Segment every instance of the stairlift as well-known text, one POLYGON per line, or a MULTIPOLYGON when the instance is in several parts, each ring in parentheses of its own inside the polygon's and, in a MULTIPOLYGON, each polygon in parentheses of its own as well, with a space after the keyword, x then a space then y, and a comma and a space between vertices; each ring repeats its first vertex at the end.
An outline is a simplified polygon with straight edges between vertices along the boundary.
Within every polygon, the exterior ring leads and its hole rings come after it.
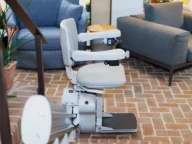
POLYGON ((21 123, 21 130, 23 142, 26 144, 33 144, 31 143, 42 144, 47 143, 52 140, 53 136, 62 133, 72 131, 78 127, 81 133, 118 133, 137 132, 137 121, 135 115, 131 113, 103 113, 102 108, 102 96, 105 92, 101 89, 119 87, 125 84, 126 80, 124 68, 118 61, 125 58, 130 54, 120 49, 114 49, 100 52, 80 51, 78 49, 78 41, 83 42, 90 40, 103 38, 107 40, 110 39, 120 37, 121 33, 119 30, 112 30, 103 32, 91 33, 83 33, 78 35, 76 25, 74 19, 70 18, 62 21, 60 25, 61 33, 60 33, 62 53, 67 75, 74 88, 65 88, 62 97, 62 105, 48 100, 42 96, 32 96, 27 102, 24 108, 21 123), (80 61, 99 61, 98 63, 94 63, 83 66, 77 72, 72 69, 73 64, 80 61))
POLYGON ((131 113, 113 113, 107 114, 102 112, 102 96, 103 92, 102 89, 107 88, 112 88, 119 87, 125 84, 126 80, 123 65, 119 64, 119 60, 126 58, 126 52, 120 49, 114 49, 106 51, 99 52, 81 51, 78 50, 78 41, 83 42, 90 40, 103 38, 105 39, 116 38, 121 36, 121 32, 118 30, 113 30, 101 32, 91 33, 83 33, 78 35, 77 32, 75 22, 73 19, 68 19, 62 21, 60 25, 61 31, 61 44, 63 56, 64 63, 66 68, 67 75, 74 86, 74 89, 64 89, 64 93, 62 99, 63 104, 70 108, 73 107, 70 113, 76 112, 77 116, 74 120, 74 124, 79 126, 81 133, 92 133, 96 132, 101 133, 108 133, 131 132, 137 132, 137 121, 135 115, 131 113), (80 68, 77 72, 73 71, 72 67, 74 62, 85 61, 102 61, 103 59, 104 63, 96 63, 87 65, 80 68))

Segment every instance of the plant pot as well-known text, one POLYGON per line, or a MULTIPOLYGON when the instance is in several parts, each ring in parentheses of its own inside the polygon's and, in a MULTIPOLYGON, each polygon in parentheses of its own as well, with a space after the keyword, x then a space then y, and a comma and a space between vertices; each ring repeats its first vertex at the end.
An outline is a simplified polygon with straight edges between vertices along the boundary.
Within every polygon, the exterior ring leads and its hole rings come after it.
POLYGON ((14 61, 13 62, 9 64, 9 65, 4 67, 5 79, 6 83, 6 87, 7 89, 11 87, 9 86, 11 86, 13 82, 14 74, 16 67, 17 63, 18 62, 14 61))

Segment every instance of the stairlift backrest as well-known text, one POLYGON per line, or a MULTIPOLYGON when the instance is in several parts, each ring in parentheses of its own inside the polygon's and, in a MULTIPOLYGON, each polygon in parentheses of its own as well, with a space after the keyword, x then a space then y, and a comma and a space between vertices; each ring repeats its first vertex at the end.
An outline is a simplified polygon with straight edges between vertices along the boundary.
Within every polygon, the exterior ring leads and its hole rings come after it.
POLYGON ((76 25, 74 19, 70 18, 71 19, 66 19, 61 22, 60 25, 60 35, 61 47, 62 51, 63 59, 65 66, 73 66, 74 62, 71 60, 70 53, 71 50, 78 50, 78 34, 76 25))

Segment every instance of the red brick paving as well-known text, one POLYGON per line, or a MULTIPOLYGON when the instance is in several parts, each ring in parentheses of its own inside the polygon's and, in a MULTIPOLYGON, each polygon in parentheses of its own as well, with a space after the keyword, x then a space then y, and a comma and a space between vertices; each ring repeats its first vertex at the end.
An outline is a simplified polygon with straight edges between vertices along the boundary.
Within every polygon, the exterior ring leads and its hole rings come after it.
MULTIPOLYGON (((135 59, 130 59, 121 63, 124 64, 127 81, 125 85, 119 88, 105 90, 104 101, 104 112, 132 112, 137 116, 138 122, 138 132, 129 134, 119 135, 95 135, 81 134, 76 143, 114 143, 145 144, 149 143, 153 144, 164 143, 182 144, 180 143, 188 144, 192 144, 192 68, 190 68, 177 72, 174 76, 172 87, 168 87, 168 73, 163 70, 142 62, 135 59)), ((14 144, 17 144, 20 139, 20 118, 24 104, 30 96, 36 93, 37 85, 37 75, 35 71, 17 70, 15 74, 15 81, 9 93, 17 94, 17 98, 9 99, 9 109, 11 122, 11 126, 14 144)), ((60 70, 58 71, 51 71, 45 72, 46 94, 47 98, 51 100, 61 101, 62 90, 66 87, 71 87, 64 70, 60 70)))

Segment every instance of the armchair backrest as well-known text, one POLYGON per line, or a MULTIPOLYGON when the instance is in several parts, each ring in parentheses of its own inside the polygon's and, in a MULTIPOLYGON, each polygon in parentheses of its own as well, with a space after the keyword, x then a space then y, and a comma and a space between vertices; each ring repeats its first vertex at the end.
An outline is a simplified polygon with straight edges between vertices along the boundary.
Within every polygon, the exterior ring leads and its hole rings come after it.
MULTIPOLYGON (((39 27, 44 26, 44 27, 49 26, 56 26, 57 22, 57 19, 60 7, 62 0, 19 0, 19 1, 21 4, 26 10, 29 15, 32 19, 39 27)), ((25 26, 21 23, 19 23, 19 27, 22 28, 25 26)))
POLYGON ((79 0, 67 0, 68 2, 79 5, 79 0))
POLYGON ((65 66, 72 66, 74 64, 72 60, 71 59, 71 51, 78 50, 78 34, 76 24, 74 19, 72 18, 67 19, 63 20, 60 24, 60 37, 61 47, 62 51, 63 59, 65 66))

